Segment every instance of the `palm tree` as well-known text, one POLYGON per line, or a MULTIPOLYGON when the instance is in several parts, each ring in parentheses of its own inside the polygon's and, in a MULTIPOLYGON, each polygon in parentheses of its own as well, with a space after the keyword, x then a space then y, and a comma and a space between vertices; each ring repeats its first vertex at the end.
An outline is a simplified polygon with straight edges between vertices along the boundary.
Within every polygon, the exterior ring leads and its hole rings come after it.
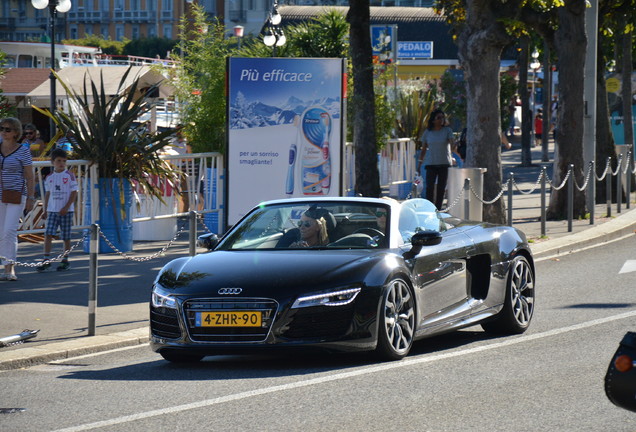
POLYGON ((100 178, 117 178, 121 180, 135 180, 144 193, 161 199, 161 189, 157 188, 152 176, 158 176, 169 180, 173 178, 175 173, 170 165, 160 158, 158 151, 169 144, 175 130, 170 128, 161 132, 155 133, 136 126, 142 116, 152 109, 152 101, 146 96, 157 89, 159 84, 154 85, 144 91, 139 90, 139 78, 135 78, 130 86, 126 87, 127 79, 133 68, 129 67, 121 78, 114 96, 106 95, 103 75, 100 71, 100 81, 97 85, 92 79, 85 79, 82 92, 78 93, 57 76, 68 95, 71 108, 70 114, 60 110, 55 112, 54 117, 59 127, 65 132, 72 132, 74 136, 74 156, 98 165, 100 178), (90 81, 90 93, 87 88, 87 81, 90 81))

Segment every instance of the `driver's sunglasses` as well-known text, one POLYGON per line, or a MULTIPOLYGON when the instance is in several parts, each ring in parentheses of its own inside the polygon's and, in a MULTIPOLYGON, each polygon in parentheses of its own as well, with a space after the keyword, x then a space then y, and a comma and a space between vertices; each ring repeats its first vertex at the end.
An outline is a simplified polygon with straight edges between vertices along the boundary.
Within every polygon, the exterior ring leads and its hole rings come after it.
POLYGON ((387 216, 387 212, 383 211, 377 211, 375 214, 376 217, 378 218, 385 217, 387 216))
POLYGON ((303 227, 308 228, 314 225, 312 221, 304 221, 300 220, 302 221, 298 221, 298 227, 300 227, 305 226, 303 227))
POLYGON ((25 131, 25 135, 33 135, 36 133, 33 131, 25 131))

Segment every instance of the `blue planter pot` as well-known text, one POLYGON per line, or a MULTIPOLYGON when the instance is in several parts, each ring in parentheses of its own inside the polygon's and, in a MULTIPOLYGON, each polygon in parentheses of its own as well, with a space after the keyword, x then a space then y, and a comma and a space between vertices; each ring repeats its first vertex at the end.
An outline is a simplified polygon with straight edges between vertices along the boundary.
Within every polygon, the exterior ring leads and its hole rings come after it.
MULTIPOLYGON (((119 252, 130 252, 133 247, 133 227, 131 210, 133 198, 131 183, 127 180, 123 180, 123 202, 119 179, 102 178, 98 179, 99 196, 99 218, 97 222, 101 231, 119 252)), ((91 225, 91 195, 89 190, 85 201, 86 205, 85 211, 84 224, 91 225)), ((116 253, 100 235, 99 240, 99 253, 116 253)), ((84 239, 84 252, 90 252, 90 234, 87 230, 84 239)))

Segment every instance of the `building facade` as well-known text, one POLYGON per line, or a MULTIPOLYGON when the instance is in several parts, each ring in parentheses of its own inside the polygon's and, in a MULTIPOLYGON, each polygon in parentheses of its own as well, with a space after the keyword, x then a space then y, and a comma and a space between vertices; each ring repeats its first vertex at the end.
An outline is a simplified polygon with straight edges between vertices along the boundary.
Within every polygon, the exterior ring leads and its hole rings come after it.
MULTIPOLYGON (((178 38, 180 20, 193 2, 202 6, 210 17, 217 17, 224 23, 230 34, 234 26, 243 26, 245 35, 256 35, 260 33, 275 0, 72 0, 72 6, 68 14, 57 13, 55 41, 81 38, 93 34, 101 35, 106 39, 116 40, 152 37, 178 38)), ((49 13, 48 9, 38 10, 33 7, 30 0, 3 0, 0 4, 0 41, 49 41, 49 13)), ((281 6, 348 6, 348 0, 280 0, 276 3, 281 6)), ((434 0, 370 0, 371 6, 431 7, 434 0)))
MULTIPOLYGON (((134 39, 145 37, 164 37, 175 40, 178 36, 178 28, 181 17, 186 14, 192 2, 188 0, 72 0, 72 7, 66 14, 57 13, 56 28, 56 41, 81 38, 95 33, 111 40, 134 39)), ((0 40, 11 41, 37 41, 48 40, 50 32, 48 27, 49 19, 49 9, 38 10, 33 7, 30 0, 2 0, 0 8, 0 40)), ((209 16, 224 16, 224 0, 192 0, 204 7, 209 16)))

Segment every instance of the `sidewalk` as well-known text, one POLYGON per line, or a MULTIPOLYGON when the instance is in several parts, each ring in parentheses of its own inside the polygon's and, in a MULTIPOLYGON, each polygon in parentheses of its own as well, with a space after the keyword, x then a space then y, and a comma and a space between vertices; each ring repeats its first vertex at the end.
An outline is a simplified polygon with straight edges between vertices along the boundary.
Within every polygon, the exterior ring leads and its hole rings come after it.
MULTIPOLYGON (((0 337, 16 334, 25 329, 40 329, 38 336, 20 345, 0 348, 0 370, 13 369, 113 348, 142 344, 148 341, 148 304, 152 282, 162 266, 174 258, 188 255, 188 234, 183 232, 178 240, 162 255, 149 260, 129 260, 115 254, 100 254, 96 336, 88 336, 88 281, 89 255, 80 250, 71 254, 71 270, 56 273, 54 264, 46 273, 37 273, 34 269, 21 266, 17 268, 19 280, 15 282, 0 282, 0 337)), ((567 221, 546 221, 546 237, 541 238, 540 211, 540 188, 525 196, 515 190, 513 201, 513 225, 526 233, 536 259, 544 259, 633 234, 636 227, 636 215, 633 192, 631 209, 627 209, 624 202, 620 214, 616 214, 616 204, 612 205, 612 218, 606 218, 606 204, 596 206, 595 225, 590 225, 588 220, 574 220, 571 234, 567 230, 567 221)), ((541 151, 539 147, 532 149, 532 161, 536 166, 519 168, 521 157, 518 142, 514 142, 512 150, 504 151, 502 155, 504 182, 512 170, 518 187, 525 192, 535 187, 542 165, 550 165, 549 175, 552 179, 551 163, 540 163, 541 151)), ((169 241, 147 242, 135 242, 134 251, 128 254, 132 257, 140 258, 156 255, 169 241)), ((33 263, 41 258, 42 244, 19 243, 19 262, 33 263)), ((61 248, 60 242, 54 242, 54 253, 61 248)))
MULTIPOLYGON (((607 217, 607 204, 596 204, 594 210, 594 225, 590 225, 590 219, 573 219, 572 224, 572 231, 568 232, 568 220, 545 221, 545 237, 542 237, 541 226, 541 190, 537 182, 543 165, 547 168, 548 177, 553 180, 553 156, 554 150, 553 141, 549 142, 549 162, 541 162, 541 146, 531 148, 533 167, 520 167, 521 161, 520 136, 516 135, 511 141, 513 148, 502 152, 502 163, 503 183, 508 180, 510 173, 514 174, 515 183, 519 189, 513 187, 513 226, 523 231, 531 245, 535 259, 539 259, 555 255, 565 254, 583 248, 617 239, 634 233, 636 228, 636 196, 633 190, 631 196, 630 209, 624 201, 621 207, 621 213, 617 213, 617 203, 611 204, 611 217, 607 217), (533 193, 525 194, 533 189, 533 193)), ((549 205, 550 195, 550 185, 546 183, 546 205, 549 205)), ((612 194, 615 195, 615 177, 612 177, 612 194)), ((506 200, 507 207, 507 194, 501 198, 506 200)))

